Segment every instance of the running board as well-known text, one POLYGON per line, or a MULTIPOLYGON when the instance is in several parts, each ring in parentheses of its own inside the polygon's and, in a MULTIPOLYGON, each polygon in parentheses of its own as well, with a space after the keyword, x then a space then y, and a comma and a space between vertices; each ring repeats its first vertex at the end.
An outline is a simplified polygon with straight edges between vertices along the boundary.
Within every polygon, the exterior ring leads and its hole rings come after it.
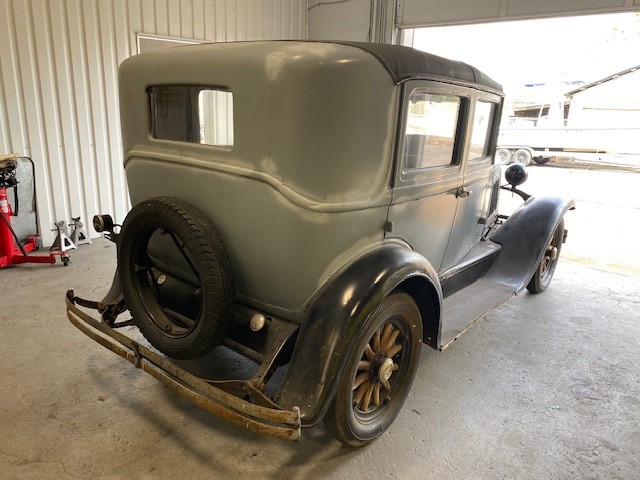
POLYGON ((503 303, 515 294, 514 288, 491 280, 483 278, 446 298, 443 303, 443 312, 440 339, 438 348, 442 351, 479 320, 503 303))

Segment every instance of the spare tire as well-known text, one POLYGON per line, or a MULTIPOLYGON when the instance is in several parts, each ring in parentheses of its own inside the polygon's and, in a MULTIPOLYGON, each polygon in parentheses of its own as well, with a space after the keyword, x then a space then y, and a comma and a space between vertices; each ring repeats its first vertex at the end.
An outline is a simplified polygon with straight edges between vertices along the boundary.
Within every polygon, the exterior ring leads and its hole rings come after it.
POLYGON ((181 199, 170 197, 155 197, 139 203, 128 214, 122 227, 118 248, 118 268, 124 297, 135 324, 150 343, 167 356, 178 359, 192 359, 203 355, 223 341, 226 326, 233 313, 234 286, 231 265, 221 238, 209 220, 196 207, 181 199))

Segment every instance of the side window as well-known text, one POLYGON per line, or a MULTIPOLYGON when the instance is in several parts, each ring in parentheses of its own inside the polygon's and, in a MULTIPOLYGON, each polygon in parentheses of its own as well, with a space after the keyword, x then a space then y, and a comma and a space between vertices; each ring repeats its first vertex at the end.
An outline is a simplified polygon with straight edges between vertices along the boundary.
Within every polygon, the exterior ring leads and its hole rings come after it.
POLYGON ((462 100, 459 96, 429 93, 421 90, 414 90, 410 95, 407 110, 402 164, 404 169, 416 169, 451 165, 456 163, 455 153, 455 143, 461 108, 462 100))
POLYGON ((233 97, 230 91, 218 88, 195 86, 155 86, 148 89, 150 102, 151 126, 151 133, 154 138, 168 140, 203 144, 224 147, 231 147, 234 143, 233 120, 233 97))
POLYGON ((495 108, 495 104, 487 101, 478 101, 476 105, 471 134, 471 142, 469 154, 470 160, 481 158, 489 155, 491 129, 495 108))

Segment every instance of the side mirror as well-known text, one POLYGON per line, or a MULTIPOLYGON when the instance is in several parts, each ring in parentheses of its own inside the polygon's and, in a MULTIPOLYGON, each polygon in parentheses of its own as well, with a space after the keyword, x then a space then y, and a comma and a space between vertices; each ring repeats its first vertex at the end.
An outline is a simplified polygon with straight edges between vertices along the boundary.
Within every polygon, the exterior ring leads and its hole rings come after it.
POLYGON ((528 173, 524 165, 517 163, 511 165, 506 169, 505 174, 505 178, 508 183, 514 188, 522 184, 526 181, 528 177, 528 173))

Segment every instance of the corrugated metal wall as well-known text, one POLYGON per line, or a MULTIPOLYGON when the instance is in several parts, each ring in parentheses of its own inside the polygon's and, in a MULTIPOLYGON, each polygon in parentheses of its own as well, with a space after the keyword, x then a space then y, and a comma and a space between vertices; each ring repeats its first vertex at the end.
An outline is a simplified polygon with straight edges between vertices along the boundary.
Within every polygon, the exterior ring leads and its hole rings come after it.
POLYGON ((86 225, 96 212, 112 213, 120 223, 129 209, 128 195, 123 172, 117 96, 117 67, 126 58, 136 53, 136 32, 212 41, 306 38, 306 0, 0 0, 0 153, 18 153, 32 158, 36 165, 36 183, 40 229, 45 245, 53 242, 53 222, 81 215, 86 225))

